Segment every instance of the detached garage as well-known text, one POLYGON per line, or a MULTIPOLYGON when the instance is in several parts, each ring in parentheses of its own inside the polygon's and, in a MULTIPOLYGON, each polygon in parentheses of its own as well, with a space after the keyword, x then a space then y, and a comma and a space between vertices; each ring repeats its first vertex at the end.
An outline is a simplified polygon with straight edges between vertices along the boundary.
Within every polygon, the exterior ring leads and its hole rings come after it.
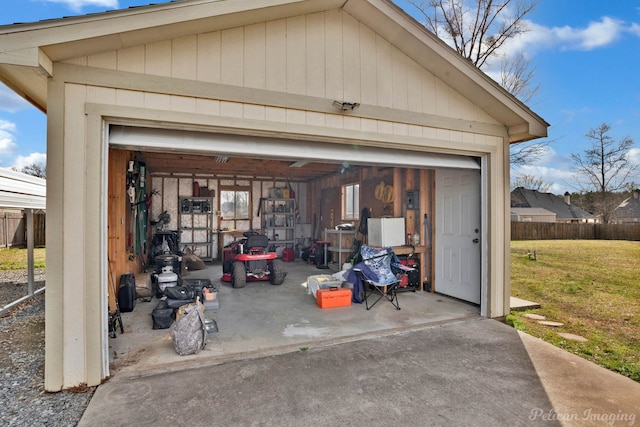
POLYGON ((96 385, 109 376, 107 321, 109 275, 143 271, 152 253, 153 222, 168 211, 167 229, 185 228, 180 214, 183 198, 206 197, 211 201, 211 222, 190 228, 207 228, 204 238, 193 232, 183 243, 198 247, 207 262, 221 263, 228 230, 262 229, 278 246, 296 248, 343 223, 358 223, 360 209, 368 207, 372 218, 389 217, 404 218, 404 234, 416 237, 423 248, 421 280, 436 291, 479 305, 480 315, 499 318, 509 312, 509 144, 546 136, 548 124, 388 0, 188 0, 111 12, 0 28, 0 79, 48 115, 46 342, 45 388, 54 391, 83 384, 96 385), (257 212, 278 188, 295 192, 296 224, 269 224, 257 212), (146 184, 133 194, 129 190, 132 175, 146 184), (145 216, 133 215, 131 206, 145 203, 145 216), (246 194, 244 211, 229 201, 246 194), (376 190, 382 182, 389 188, 384 198, 376 190))

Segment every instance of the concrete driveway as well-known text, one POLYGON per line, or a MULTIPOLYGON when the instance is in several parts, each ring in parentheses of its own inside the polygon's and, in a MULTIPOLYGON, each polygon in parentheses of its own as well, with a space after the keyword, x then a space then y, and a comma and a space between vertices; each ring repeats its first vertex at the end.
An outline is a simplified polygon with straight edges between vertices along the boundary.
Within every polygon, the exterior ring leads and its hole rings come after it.
POLYGON ((181 371, 169 371, 146 376, 117 376, 99 387, 80 422, 80 426, 114 425, 267 426, 480 426, 633 425, 640 420, 640 384, 598 366, 493 320, 475 317, 427 327, 413 328, 341 344, 312 347, 283 354, 234 361, 181 371))

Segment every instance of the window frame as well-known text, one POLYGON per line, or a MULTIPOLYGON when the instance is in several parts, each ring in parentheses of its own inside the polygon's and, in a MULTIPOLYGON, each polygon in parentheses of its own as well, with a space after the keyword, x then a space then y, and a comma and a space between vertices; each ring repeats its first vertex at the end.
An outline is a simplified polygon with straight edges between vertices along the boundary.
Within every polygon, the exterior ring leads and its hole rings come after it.
POLYGON ((344 184, 341 186, 342 192, 341 202, 342 206, 342 221, 358 221, 360 218, 359 214, 360 214, 359 196, 360 194, 360 182, 352 182, 354 183, 344 184), (352 214, 348 214, 348 203, 349 191, 351 194, 352 214))
POLYGON ((251 199, 252 201, 251 187, 247 186, 225 186, 220 188, 219 209, 221 215, 225 221, 250 221, 254 218, 252 218, 251 199), (234 202, 234 217, 230 218, 226 217, 223 212, 222 205, 225 201, 222 193, 228 193, 230 192, 235 193, 233 198, 234 202), (247 208, 246 217, 238 217, 237 202, 237 193, 241 193, 239 192, 247 193, 247 208))

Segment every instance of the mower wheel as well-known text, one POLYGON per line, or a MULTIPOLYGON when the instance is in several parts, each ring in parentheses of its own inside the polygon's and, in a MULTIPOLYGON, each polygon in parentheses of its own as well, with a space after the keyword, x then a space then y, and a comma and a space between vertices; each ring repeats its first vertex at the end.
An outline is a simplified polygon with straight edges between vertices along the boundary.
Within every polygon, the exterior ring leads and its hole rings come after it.
POLYGON ((232 266, 232 286, 235 288, 241 288, 245 287, 246 283, 246 270, 243 262, 234 262, 232 266))
POLYGON ((283 283, 287 273, 285 269, 284 263, 279 259, 275 259, 269 264, 270 277, 270 281, 272 285, 280 285, 283 283))

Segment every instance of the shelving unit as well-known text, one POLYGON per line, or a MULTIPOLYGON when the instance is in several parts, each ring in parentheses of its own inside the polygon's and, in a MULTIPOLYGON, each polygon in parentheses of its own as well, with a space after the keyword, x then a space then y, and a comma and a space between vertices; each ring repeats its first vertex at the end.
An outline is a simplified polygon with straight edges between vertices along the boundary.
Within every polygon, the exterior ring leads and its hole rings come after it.
POLYGON ((179 211, 178 226, 181 233, 180 238, 181 244, 195 248, 195 254, 205 261, 210 261, 214 258, 212 232, 214 227, 213 206, 213 198, 209 197, 180 197, 178 207, 179 211))
POLYGON ((263 233, 269 238, 269 243, 273 245, 295 248, 295 241, 294 230, 296 218, 295 215, 295 199, 291 198, 267 198, 262 200, 261 213, 263 233))
POLYGON ((337 262, 338 266, 341 266, 346 261, 346 257, 352 252, 352 243, 355 236, 355 230, 346 230, 324 229, 324 239, 330 242, 328 249, 329 251, 337 253, 337 259, 332 258, 333 262, 337 262))

